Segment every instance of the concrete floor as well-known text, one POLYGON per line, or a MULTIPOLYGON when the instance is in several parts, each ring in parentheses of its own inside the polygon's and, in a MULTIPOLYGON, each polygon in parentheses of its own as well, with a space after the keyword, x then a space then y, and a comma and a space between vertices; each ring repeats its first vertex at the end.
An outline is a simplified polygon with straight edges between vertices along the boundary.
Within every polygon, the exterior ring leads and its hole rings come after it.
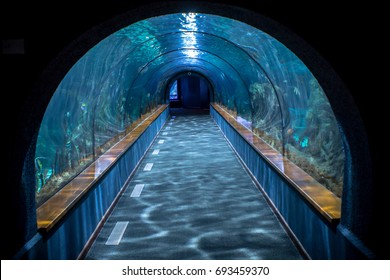
POLYGON ((222 259, 302 259, 301 255, 279 222, 264 198, 236 157, 209 114, 181 114, 179 109, 175 119, 169 120, 163 128, 121 197, 118 203, 87 254, 86 259, 222 259))

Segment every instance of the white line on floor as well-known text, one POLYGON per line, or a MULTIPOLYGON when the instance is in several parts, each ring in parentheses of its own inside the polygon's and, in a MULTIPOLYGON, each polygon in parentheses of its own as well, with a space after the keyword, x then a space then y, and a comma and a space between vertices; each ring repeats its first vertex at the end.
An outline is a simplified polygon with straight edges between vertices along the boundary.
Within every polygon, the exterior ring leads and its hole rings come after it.
POLYGON ((163 132, 162 135, 168 135, 168 132, 163 132))
POLYGON ((153 163, 147 163, 145 167, 144 166, 144 171, 151 171, 152 167, 153 167, 153 163))
POLYGON ((167 124, 171 125, 174 123, 171 122, 167 124))
POLYGON ((152 155, 158 155, 160 151, 160 149, 154 149, 154 152, 153 150, 152 155))
POLYGON ((120 242, 127 227, 129 223, 130 222, 117 222, 112 231, 110 235, 105 244, 108 245, 118 245, 120 242))
POLYGON ((131 197, 140 197, 140 196, 145 185, 143 184, 136 184, 131 194, 131 197))
POLYGON ((158 144, 163 144, 165 140, 160 140, 159 139, 158 144))

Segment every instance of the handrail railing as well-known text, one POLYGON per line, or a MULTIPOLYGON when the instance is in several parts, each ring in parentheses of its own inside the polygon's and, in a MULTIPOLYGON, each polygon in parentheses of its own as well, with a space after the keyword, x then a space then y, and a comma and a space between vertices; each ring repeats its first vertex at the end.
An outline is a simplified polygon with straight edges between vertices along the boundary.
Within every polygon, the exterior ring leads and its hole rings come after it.
POLYGON ((252 146, 255 151, 265 160, 305 198, 325 219, 331 223, 338 223, 341 217, 341 199, 338 197, 308 174, 269 145, 240 123, 226 111, 216 103, 212 103, 211 106, 230 124, 232 128, 236 130, 248 144, 252 146))
POLYGON ((37 225, 39 230, 47 232, 56 225, 91 188, 106 174, 115 163, 136 141, 143 133, 153 121, 157 119, 160 115, 168 106, 165 104, 160 106, 153 112, 147 116, 132 130, 118 142, 97 159, 83 171, 60 190, 39 207, 37 209, 37 225))

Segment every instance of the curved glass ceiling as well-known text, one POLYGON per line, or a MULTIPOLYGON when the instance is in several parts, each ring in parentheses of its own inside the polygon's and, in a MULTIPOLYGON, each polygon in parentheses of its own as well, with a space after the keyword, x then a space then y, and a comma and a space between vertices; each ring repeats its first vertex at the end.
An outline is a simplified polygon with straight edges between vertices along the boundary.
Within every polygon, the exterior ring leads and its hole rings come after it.
POLYGON ((225 17, 207 14, 183 13, 165 15, 146 19, 130 25, 112 34, 87 52, 69 71, 56 90, 45 113, 39 132, 35 157, 37 202, 38 206, 111 146, 141 115, 152 111, 160 104, 167 103, 166 91, 172 78, 182 72, 198 72, 208 79, 213 88, 212 101, 221 105, 256 134, 295 163, 337 195, 341 197, 343 176, 344 154, 342 142, 337 123, 327 98, 318 82, 302 61, 277 40, 260 30, 241 22, 225 17))

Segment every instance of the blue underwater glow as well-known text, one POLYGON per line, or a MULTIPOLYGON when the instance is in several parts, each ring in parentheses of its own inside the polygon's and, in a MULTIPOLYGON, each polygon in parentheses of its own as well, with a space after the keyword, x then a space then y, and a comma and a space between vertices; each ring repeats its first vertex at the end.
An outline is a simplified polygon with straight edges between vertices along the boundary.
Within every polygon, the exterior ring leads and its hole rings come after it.
POLYGON ((174 81, 173 85, 171 87, 169 94, 169 99, 172 100, 177 100, 178 98, 177 85, 177 81, 174 81))
POLYGON ((36 178, 37 206, 41 204, 121 138, 141 116, 153 110, 160 104, 170 102, 166 92, 173 76, 189 71, 198 72, 209 80, 213 90, 211 101, 218 103, 244 123, 256 134, 279 151, 287 151, 286 156, 329 189, 341 197, 342 190, 344 155, 343 146, 337 123, 326 96, 318 82, 302 61, 280 42, 262 31, 239 21, 211 14, 179 13, 149 18, 130 25, 108 36, 89 51, 71 68, 56 90, 45 113, 39 132, 36 148, 36 178))
POLYGON ((308 137, 304 137, 300 142, 300 146, 303 148, 308 147, 309 145, 309 139, 308 137))

